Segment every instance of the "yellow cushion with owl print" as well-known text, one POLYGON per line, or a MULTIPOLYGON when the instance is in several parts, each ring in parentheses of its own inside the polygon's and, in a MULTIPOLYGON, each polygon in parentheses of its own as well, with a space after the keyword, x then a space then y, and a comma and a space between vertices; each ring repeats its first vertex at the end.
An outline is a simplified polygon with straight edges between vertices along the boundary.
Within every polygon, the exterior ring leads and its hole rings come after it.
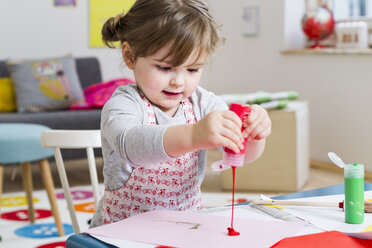
POLYGON ((12 112, 16 110, 16 99, 15 95, 14 88, 11 78, 0 78, 0 112, 12 112))
POLYGON ((78 103, 84 102, 84 96, 77 71, 76 66, 75 59, 71 57, 63 57, 59 58, 43 59, 17 61, 8 61, 7 66, 14 84, 16 95, 17 108, 18 112, 35 112, 60 109, 66 109, 75 104, 78 103))

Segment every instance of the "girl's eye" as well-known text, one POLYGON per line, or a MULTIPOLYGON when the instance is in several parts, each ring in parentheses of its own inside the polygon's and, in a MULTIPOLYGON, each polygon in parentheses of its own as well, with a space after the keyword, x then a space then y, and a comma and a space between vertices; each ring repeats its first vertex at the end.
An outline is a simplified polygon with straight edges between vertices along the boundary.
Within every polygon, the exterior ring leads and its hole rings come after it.
POLYGON ((200 70, 195 68, 194 68, 191 68, 187 69, 187 71, 192 73, 197 72, 200 70))
POLYGON ((162 66, 157 65, 157 68, 161 71, 169 71, 172 69, 170 68, 172 67, 162 66))

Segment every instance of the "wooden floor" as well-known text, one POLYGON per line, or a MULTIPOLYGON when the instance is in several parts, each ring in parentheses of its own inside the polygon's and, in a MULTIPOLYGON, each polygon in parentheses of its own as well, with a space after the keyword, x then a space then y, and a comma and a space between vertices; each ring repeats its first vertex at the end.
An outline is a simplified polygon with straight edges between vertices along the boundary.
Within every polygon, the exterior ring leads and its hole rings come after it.
MULTIPOLYGON (((334 185, 343 183, 343 174, 336 172, 319 168, 311 167, 308 181, 299 191, 334 185)), ((67 168, 67 176, 71 187, 72 186, 89 185, 90 183, 87 161, 83 159, 81 160, 75 160, 67 161, 65 164, 67 168)), ((4 176, 3 193, 23 191, 23 187, 20 166, 9 166, 4 168, 4 176)), ((206 174, 202 186, 202 192, 227 192, 222 189, 220 182, 219 173, 215 172, 210 169, 210 164, 216 160, 215 154, 212 150, 208 156, 206 174)), ((36 164, 32 164, 32 170, 34 190, 38 190, 43 189, 43 185, 41 179, 38 166, 36 164)), ((56 188, 61 188, 61 186, 57 170, 54 162, 51 162, 51 170, 55 185, 56 188)), ((99 180, 101 184, 103 181, 102 171, 103 167, 103 160, 99 157, 96 161, 99 180)), ((264 192, 270 194, 277 194, 288 193, 290 192, 264 192)), ((256 193, 258 192, 246 191, 239 191, 246 193, 256 193)), ((372 183, 372 180, 366 180, 366 182, 372 183)))

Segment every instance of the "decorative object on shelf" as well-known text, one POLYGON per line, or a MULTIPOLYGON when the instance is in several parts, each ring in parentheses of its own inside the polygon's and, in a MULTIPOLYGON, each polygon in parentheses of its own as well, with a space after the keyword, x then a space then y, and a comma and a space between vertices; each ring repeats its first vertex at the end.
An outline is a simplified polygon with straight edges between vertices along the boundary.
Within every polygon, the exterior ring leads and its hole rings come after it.
POLYGON ((287 91, 277 92, 271 93, 263 91, 259 91, 255 93, 241 94, 224 94, 220 95, 221 99, 229 105, 234 102, 240 104, 258 104, 262 107, 266 109, 285 109, 291 100, 297 100, 299 96, 296 91, 287 91))
POLYGON ((360 21, 355 21, 353 22, 340 22, 336 24, 336 28, 335 30, 337 38, 336 47, 339 48, 356 48, 367 49, 369 45, 368 29, 368 25, 366 22, 360 21))
POLYGON ((320 7, 307 11, 304 15, 302 19, 302 28, 303 32, 307 35, 311 43, 309 47, 312 48, 321 48, 325 47, 321 45, 318 42, 324 39, 331 35, 334 30, 335 23, 332 12, 328 8, 324 6, 325 7, 320 7))

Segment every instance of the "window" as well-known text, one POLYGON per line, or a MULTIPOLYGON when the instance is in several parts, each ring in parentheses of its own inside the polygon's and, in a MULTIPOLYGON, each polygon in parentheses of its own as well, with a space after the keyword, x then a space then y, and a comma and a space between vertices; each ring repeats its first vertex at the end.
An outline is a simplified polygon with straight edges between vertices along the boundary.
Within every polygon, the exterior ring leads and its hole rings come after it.
POLYGON ((335 20, 355 19, 364 18, 372 18, 372 0, 332 0, 330 4, 330 7, 333 11, 335 20))
POLYGON ((325 5, 329 7, 333 12, 335 20, 339 20, 362 19, 366 19, 364 18, 372 19, 372 0, 305 0, 306 2, 307 9, 311 9, 316 7, 325 5))

